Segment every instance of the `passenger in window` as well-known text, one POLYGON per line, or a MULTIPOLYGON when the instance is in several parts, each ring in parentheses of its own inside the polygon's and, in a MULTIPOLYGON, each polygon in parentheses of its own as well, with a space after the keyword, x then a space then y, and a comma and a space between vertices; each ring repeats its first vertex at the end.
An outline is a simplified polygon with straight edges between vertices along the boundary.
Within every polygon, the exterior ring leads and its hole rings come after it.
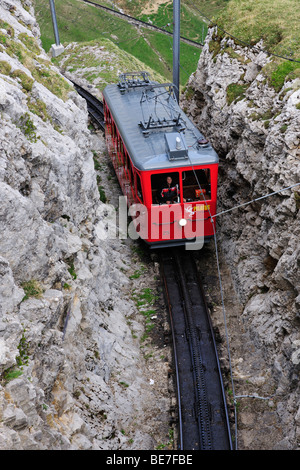
MULTIPOLYGON (((160 191, 159 192, 159 202, 162 203, 171 204, 175 202, 179 202, 179 185, 174 183, 172 177, 168 175, 165 182, 161 187, 160 191)), ((185 202, 185 199, 182 201, 185 202)))

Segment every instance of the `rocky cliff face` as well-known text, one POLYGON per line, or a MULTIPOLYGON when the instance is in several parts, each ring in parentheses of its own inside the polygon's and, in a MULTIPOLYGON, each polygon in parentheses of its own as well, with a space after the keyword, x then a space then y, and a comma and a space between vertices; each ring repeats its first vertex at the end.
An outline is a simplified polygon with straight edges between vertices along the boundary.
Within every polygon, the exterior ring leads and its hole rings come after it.
MULTIPOLYGON (((185 92, 182 104, 221 156, 220 169, 218 212, 224 211, 300 182, 300 154, 299 150, 300 134, 300 79, 287 80, 279 90, 271 86, 264 72, 272 61, 272 57, 262 52, 260 43, 257 49, 241 47, 231 39, 218 36, 218 30, 211 28, 196 71, 185 92)), ((241 323, 248 336, 247 351, 255 348, 263 359, 261 374, 262 382, 272 384, 268 391, 274 397, 279 426, 283 426, 282 440, 274 445, 280 448, 298 448, 300 440, 299 401, 300 342, 299 327, 300 315, 300 278, 299 273, 300 235, 299 214, 300 186, 233 210, 218 217, 218 228, 219 246, 225 258, 241 308, 241 323)), ((247 355, 242 365, 234 368, 234 374, 246 377, 247 355)), ((243 390, 247 388, 245 379, 242 384, 243 390)), ((234 330, 231 335, 238 335, 234 330)))
MULTIPOLYGON (((163 343, 156 347, 146 339, 142 308, 154 312, 148 289, 156 289, 153 271, 140 260, 129 241, 103 239, 108 218, 114 219, 115 209, 99 200, 93 155, 101 155, 101 184, 112 185, 113 178, 105 160, 103 139, 90 133, 85 103, 51 63, 39 44, 39 29, 29 0, 0 0, 0 397, 0 449, 152 449, 159 445, 172 446, 168 427, 169 393, 167 375, 170 352, 163 343)), ((241 401, 239 428, 244 448, 298 448, 300 439, 299 379, 300 355, 299 317, 300 299, 299 268, 299 187, 233 210, 218 217, 218 236, 226 301, 240 313, 240 322, 228 311, 234 374, 238 393, 270 396, 269 401, 241 401), (232 304, 235 290, 237 307, 232 304)), ((292 79, 278 91, 270 86, 263 72, 272 59, 265 54, 237 46, 233 41, 216 37, 217 31, 211 29, 196 72, 191 79, 182 104, 220 154, 219 211, 226 210, 300 181, 299 148, 299 83, 292 79)), ((207 269, 211 268, 213 256, 206 259, 207 269)), ((221 332, 223 322, 215 317, 221 332)), ((111 198, 118 193, 116 184, 111 198)))
MULTIPOLYGON (((130 274, 138 268, 130 247, 118 240, 103 239, 108 216, 114 210, 100 201, 93 158, 96 149, 102 155, 104 148, 103 139, 92 135, 88 128, 88 117, 85 102, 53 65, 39 44, 39 30, 30 1, 0 0, 0 7, 0 313, 0 449, 86 449, 151 448, 168 436, 168 396, 161 395, 162 386, 159 382, 159 368, 153 373, 151 358, 147 362, 141 350, 141 338, 144 333, 144 322, 133 298, 130 274)), ((167 377, 167 362, 161 360, 161 377, 167 377)), ((142 274, 136 292, 144 287, 142 274)), ((150 279, 151 275, 145 268, 143 272, 150 279)), ((155 351, 147 354, 155 359, 155 351)))

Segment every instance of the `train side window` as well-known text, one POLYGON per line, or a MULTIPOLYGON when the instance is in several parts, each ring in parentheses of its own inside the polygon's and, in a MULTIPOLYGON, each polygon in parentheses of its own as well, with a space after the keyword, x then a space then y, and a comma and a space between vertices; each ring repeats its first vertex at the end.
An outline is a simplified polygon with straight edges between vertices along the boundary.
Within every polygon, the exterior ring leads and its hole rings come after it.
POLYGON ((210 174, 210 169, 198 169, 193 171, 185 171, 182 173, 183 193, 183 198, 188 202, 210 199, 211 195, 210 174))
POLYGON ((129 157, 127 152, 125 150, 125 166, 126 174, 128 174, 130 165, 129 164, 129 157))
POLYGON ((113 140, 114 140, 114 143, 117 137, 117 131, 116 126, 114 122, 112 122, 112 132, 111 132, 113 140))
POLYGON ((128 163, 130 163, 129 174, 130 172, 130 177, 132 188, 134 191, 135 182, 134 178, 134 174, 131 162, 128 163))
POLYGON ((106 122, 109 126, 111 123, 111 115, 109 110, 106 104, 105 103, 105 108, 104 106, 105 112, 105 116, 106 122))
POLYGON ((124 166, 124 154, 123 143, 120 137, 121 136, 118 136, 118 140, 117 147, 119 163, 122 166, 124 166))
POLYGON ((133 167, 131 161, 127 152, 125 154, 125 169, 127 174, 127 178, 130 182, 131 180, 132 189, 134 186, 134 174, 133 167))
POLYGON ((138 173, 136 173, 136 187, 137 195, 141 202, 143 203, 143 198, 142 187, 140 177, 138 173))

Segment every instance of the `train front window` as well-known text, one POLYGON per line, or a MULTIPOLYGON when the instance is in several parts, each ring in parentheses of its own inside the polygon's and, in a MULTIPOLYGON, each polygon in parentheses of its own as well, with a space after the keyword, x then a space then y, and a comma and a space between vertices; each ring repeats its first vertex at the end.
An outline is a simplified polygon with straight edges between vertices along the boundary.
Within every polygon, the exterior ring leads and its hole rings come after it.
POLYGON ((180 202, 179 179, 179 172, 169 172, 168 173, 158 174, 153 174, 151 177, 152 201, 153 204, 171 204, 175 203, 180 202))
POLYGON ((211 198, 210 169, 200 169, 192 171, 183 171, 182 174, 183 194, 183 198, 188 202, 192 202, 204 200, 211 198))

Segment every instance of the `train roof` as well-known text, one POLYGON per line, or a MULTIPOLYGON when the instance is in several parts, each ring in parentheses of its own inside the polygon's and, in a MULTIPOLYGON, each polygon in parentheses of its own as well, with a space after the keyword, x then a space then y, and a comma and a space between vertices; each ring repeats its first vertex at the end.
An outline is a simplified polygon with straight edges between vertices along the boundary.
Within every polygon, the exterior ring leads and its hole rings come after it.
POLYGON ((138 78, 132 74, 125 74, 121 76, 118 84, 108 85, 103 92, 103 97, 109 108, 121 136, 134 165, 138 170, 149 171, 164 169, 174 169, 184 166, 198 166, 218 163, 219 159, 217 154, 210 144, 180 108, 174 96, 174 84, 160 84, 150 81, 146 72, 141 72, 138 78))

